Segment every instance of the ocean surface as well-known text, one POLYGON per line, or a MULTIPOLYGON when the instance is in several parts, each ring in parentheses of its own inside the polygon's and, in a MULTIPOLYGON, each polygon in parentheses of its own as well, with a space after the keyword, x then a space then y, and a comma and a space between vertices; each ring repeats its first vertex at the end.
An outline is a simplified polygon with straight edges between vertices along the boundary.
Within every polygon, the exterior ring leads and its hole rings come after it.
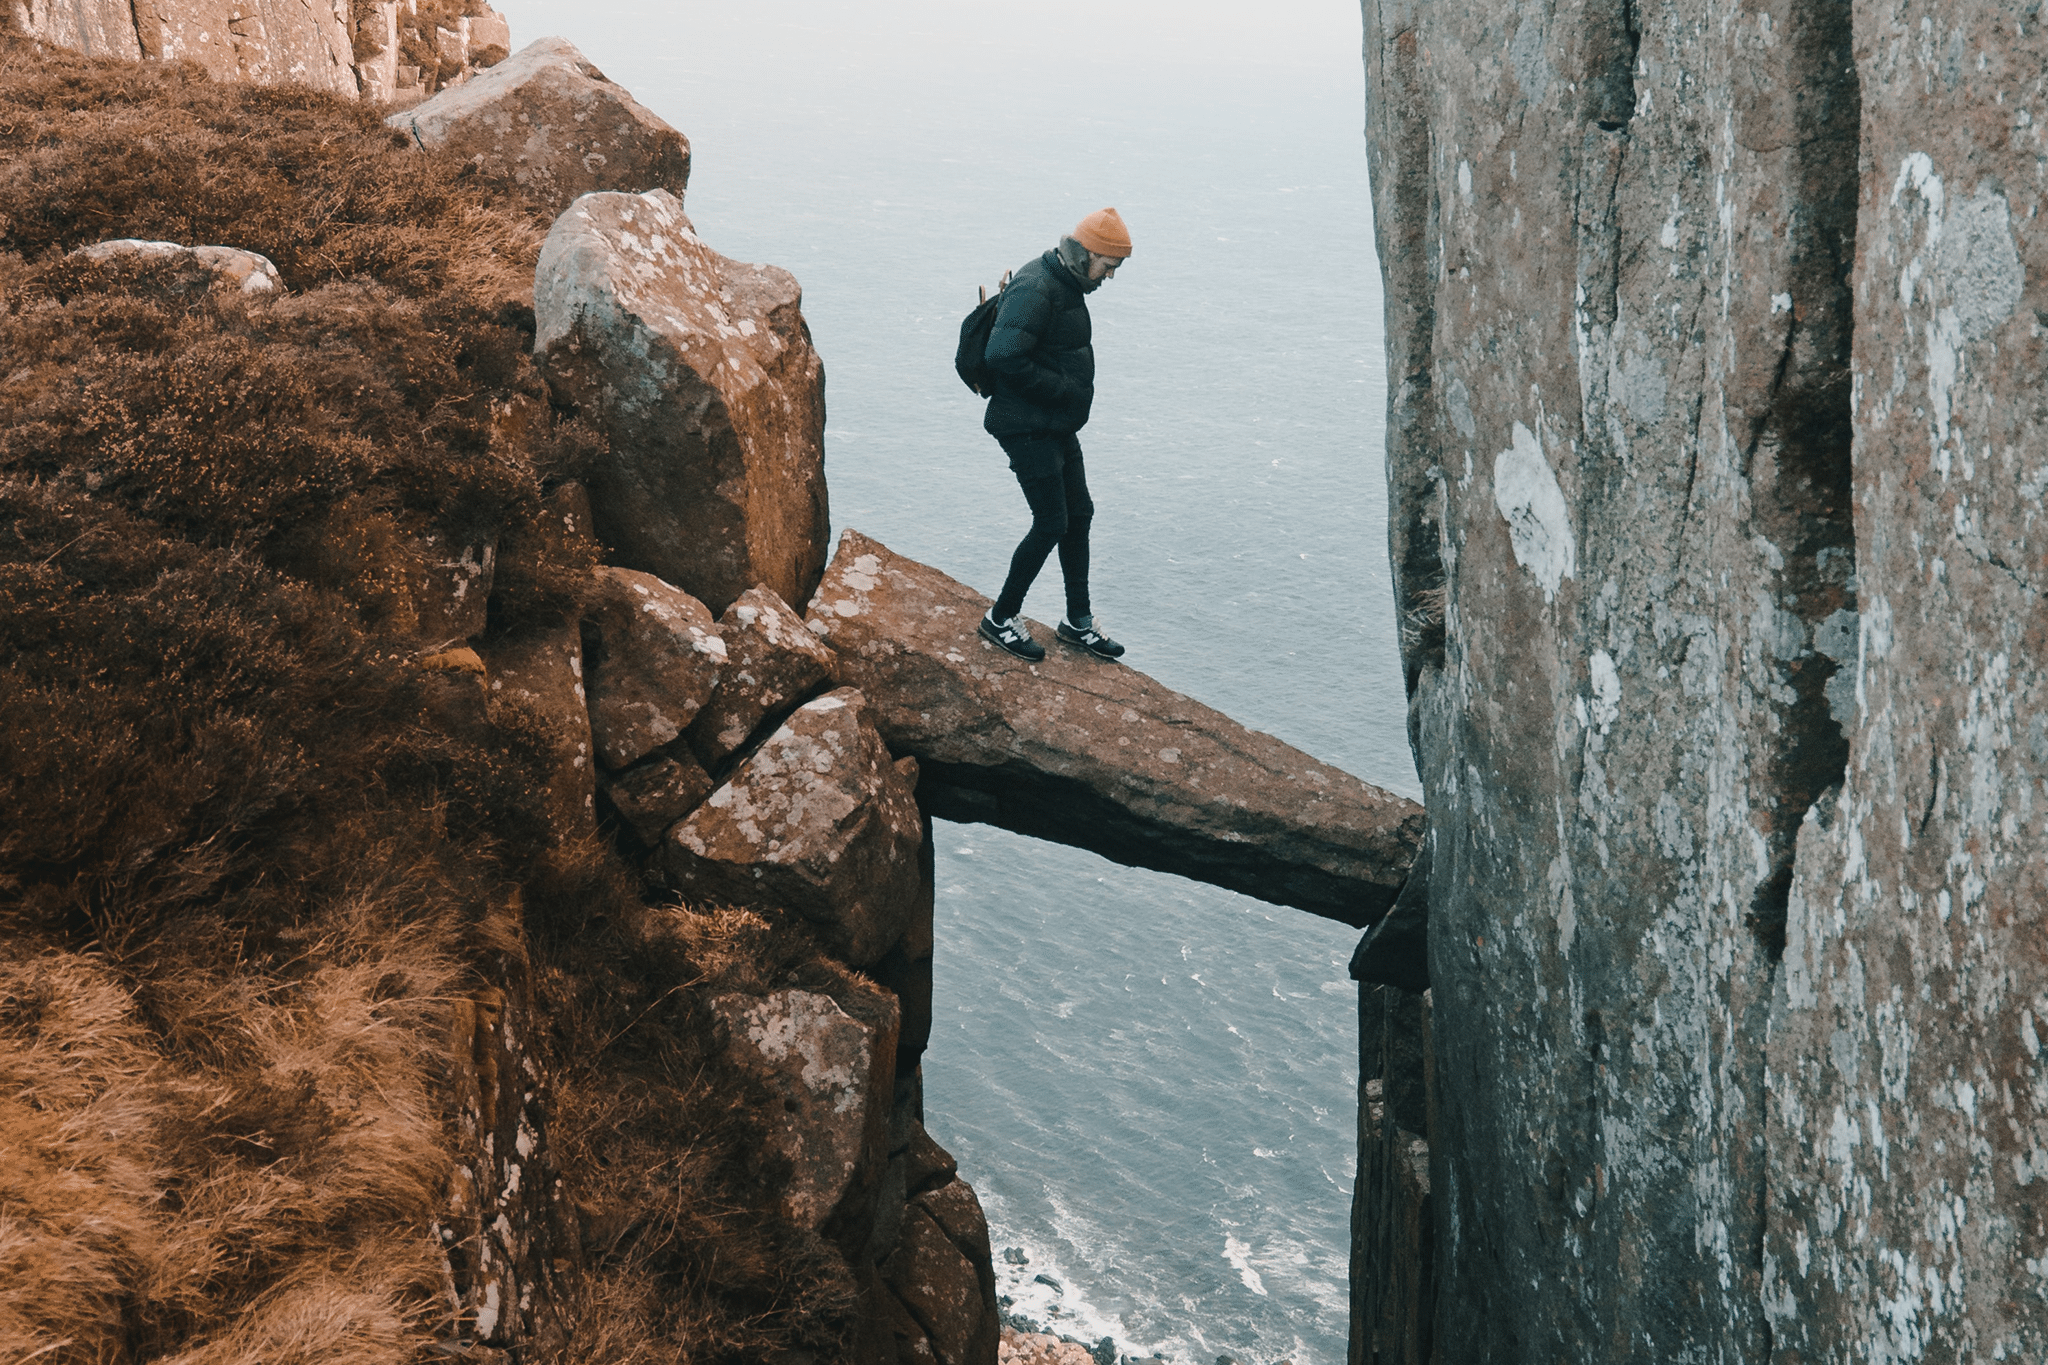
MULTIPOLYGON (((1128 645, 1131 666, 1371 781, 1414 797, 1384 543, 1382 311, 1370 221, 1357 6, 1336 0, 937 4, 754 0, 747 4, 508 2, 515 45, 559 33, 691 139, 695 162, 686 206, 701 235, 724 254, 792 269, 828 375, 827 465, 835 526, 852 526, 992 594, 1029 516, 950 361, 960 318, 983 286, 1042 251, 1087 211, 1115 204, 1135 238, 1131 263, 1093 297, 1099 396, 1083 440, 1095 502, 1094 601, 1103 627, 1128 645)), ((939 826, 936 1024, 925 1068, 928 1124, 981 1194, 1013 1309, 1071 1336, 1205 1365, 1226 1352, 1249 1365, 1341 1362, 1346 1332, 1348 1217, 1355 1158, 1356 994, 1344 971, 1357 934, 1312 916, 982 826, 939 826)), ((1053 561, 1026 606, 1049 623, 1062 605, 1053 561)))

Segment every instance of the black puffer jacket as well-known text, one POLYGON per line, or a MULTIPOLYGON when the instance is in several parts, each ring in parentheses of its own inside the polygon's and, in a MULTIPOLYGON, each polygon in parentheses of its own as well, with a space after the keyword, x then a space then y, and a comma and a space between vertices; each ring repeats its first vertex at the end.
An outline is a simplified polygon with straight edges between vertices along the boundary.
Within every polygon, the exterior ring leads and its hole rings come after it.
POLYGON ((1088 420, 1095 386, 1091 322, 1084 294, 1091 291, 1060 260, 1057 251, 1049 250, 1017 271, 1004 293, 986 349, 986 361, 996 380, 984 420, 985 430, 998 437, 1076 433, 1088 420))

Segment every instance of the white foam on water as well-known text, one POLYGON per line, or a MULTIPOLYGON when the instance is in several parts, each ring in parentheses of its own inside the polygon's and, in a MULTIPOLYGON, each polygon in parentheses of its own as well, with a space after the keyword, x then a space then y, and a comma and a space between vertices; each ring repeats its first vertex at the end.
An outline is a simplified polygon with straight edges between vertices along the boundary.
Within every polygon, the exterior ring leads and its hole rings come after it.
POLYGON ((1223 1256, 1235 1268, 1243 1284, 1254 1293, 1262 1297, 1269 1296, 1262 1277, 1252 1266, 1249 1259, 1251 1246, 1226 1233, 1223 1256))

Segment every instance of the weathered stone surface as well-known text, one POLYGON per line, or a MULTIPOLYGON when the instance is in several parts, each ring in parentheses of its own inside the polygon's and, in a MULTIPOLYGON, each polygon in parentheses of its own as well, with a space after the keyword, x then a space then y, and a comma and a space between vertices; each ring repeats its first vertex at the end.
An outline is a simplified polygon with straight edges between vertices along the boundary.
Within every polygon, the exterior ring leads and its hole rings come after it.
POLYGON ((505 57, 511 45, 507 20, 477 0, 466 0, 467 13, 453 17, 454 29, 439 28, 402 0, 323 0, 319 3, 255 0, 11 0, 16 27, 37 40, 97 57, 197 62, 213 79, 267 85, 300 84, 348 99, 411 104, 445 83, 456 84, 505 57), (424 34, 429 30, 435 59, 429 72, 403 62, 401 31, 424 34))
POLYGON ((674 888, 694 900, 792 911, 810 921, 830 947, 854 967, 870 964, 901 940, 919 909, 919 856, 924 826, 913 795, 917 770, 915 761, 894 762, 867 716, 869 706, 859 691, 843 687, 803 705, 687 819, 671 831, 663 847, 664 864, 674 888))
POLYGON ((698 806, 714 789, 715 783, 690 754, 684 753, 656 757, 622 772, 599 775, 608 799, 644 844, 657 847, 668 828, 698 806))
POLYGON ((2048 1087, 2031 1022, 2048 1003, 2048 941, 2039 914, 2045 836, 2029 796, 2044 776, 2041 567, 2038 381, 2041 155, 2033 129, 2048 39, 1999 5, 1496 6, 1367 0, 1368 134, 1388 307, 1390 536, 1432 850, 1427 934, 1436 1059, 1437 1349, 1445 1360, 1799 1360, 2048 1358, 2048 1302, 2036 1291, 2048 1241, 2032 1165, 2048 1143, 2048 1087))
POLYGON ((866 1147, 871 1107, 888 1099, 874 1093, 875 1050, 880 1040, 828 996, 791 988, 762 998, 728 995, 710 1001, 712 1009, 729 1024, 735 1058, 766 1083, 780 1104, 767 1115, 774 1150, 789 1161, 792 1174, 781 1195, 781 1214, 795 1225, 815 1230, 830 1216, 850 1187, 866 1147))
POLYGON ((587 703, 583 684, 580 634, 574 626, 566 623, 556 629, 491 640, 482 652, 488 670, 492 719, 500 723, 512 722, 503 709, 509 707, 530 718, 545 738, 553 764, 546 790, 558 835, 566 838, 589 827, 594 817, 595 769, 587 703))
POLYGON ((161 62, 196 61, 213 79, 266 85, 297 84, 352 99, 359 95, 346 6, 290 0, 134 0, 132 26, 144 57, 161 62))
POLYGON ((884 1287, 879 1294, 879 1305, 885 1328, 893 1340, 895 1354, 891 1358, 899 1365, 937 1365, 938 1358, 923 1327, 897 1296, 884 1287))
POLYGON ((1812 806, 1802 832, 1770 1027, 1763 1299, 1779 1358, 1806 1362, 2048 1360, 2048 913, 2048 786, 2048 517, 2048 416, 2038 400, 2048 353, 2048 234, 2041 216, 2047 153, 2037 124, 2048 92, 2048 37, 2023 7, 1975 0, 1939 5, 1860 0, 1855 9, 1862 134, 1852 395, 1856 572, 1862 619, 1842 681, 1854 724, 1840 795, 1812 806))
POLYGON ((1392 907, 1361 939, 1348 969, 1352 978, 1364 983, 1392 986, 1417 995, 1429 989, 1427 953, 1429 848, 1426 838, 1403 888, 1392 907))
POLYGON ((516 186, 523 195, 549 213, 561 213, 577 196, 595 191, 668 190, 680 200, 687 184, 691 153, 684 137, 611 81, 566 40, 554 37, 536 40, 515 55, 385 122, 410 134, 424 148, 445 150, 470 161, 484 177, 516 186))
POLYGON ((991 1256, 987 1225, 977 1197, 967 1183, 955 1178, 936 1188, 917 1195, 915 1199, 971 1260, 989 1260, 991 1256))
POLYGON ((907 1193, 914 1195, 952 1183, 957 1176, 957 1162, 924 1128, 922 1122, 913 1118, 909 1124, 909 1139, 905 1149, 907 1193))
POLYGON ((13 0, 12 9, 17 30, 37 40, 92 56, 138 60, 142 55, 131 0, 13 0))
POLYGON ((770 590, 756 587, 742 594, 721 616, 718 625, 731 659, 689 736, 693 749, 708 767, 714 767, 742 746, 767 718, 793 704, 828 679, 834 654, 792 609, 770 590))
POLYGON ((990 1240, 985 1216, 974 1191, 964 1180, 956 1179, 914 1197, 911 1203, 928 1214, 975 1270, 983 1309, 980 1326, 963 1353, 969 1360, 993 1355, 999 1316, 990 1240))
POLYGON ((505 18, 476 0, 466 0, 464 8, 472 12, 452 16, 453 29, 442 26, 435 17, 402 0, 353 0, 350 23, 357 60, 356 77, 364 101, 402 108, 413 106, 436 91, 456 87, 507 58, 511 44, 510 28, 505 18), (412 50, 416 56, 421 42, 431 49, 431 62, 425 67, 407 61, 406 40, 418 40, 412 50))
POLYGON ((786 270, 727 260, 700 241, 673 194, 657 189, 644 194, 597 193, 580 198, 558 219, 543 245, 535 279, 536 347, 559 397, 593 415, 608 431, 611 449, 590 483, 598 532, 626 566, 654 573, 722 612, 748 588, 761 584, 795 606, 807 603, 824 564, 828 521, 823 465, 823 372, 800 311, 800 290, 786 270))
POLYGON ((171 242, 136 239, 113 239, 78 249, 70 255, 115 269, 144 268, 160 272, 173 288, 193 292, 221 289, 261 297, 282 291, 282 282, 273 262, 261 254, 231 247, 206 245, 190 247, 171 242))
POLYGON ((590 672, 591 724, 599 758, 609 768, 622 768, 681 737, 717 684, 727 662, 727 649, 709 612, 696 599, 649 574, 612 567, 598 569, 599 591, 590 616, 601 650, 590 672))
MULTIPOLYGON (((443 1253, 445 1281, 462 1335, 501 1346, 530 1344, 550 1334, 540 1325, 561 1302, 581 1255, 550 1147, 545 1113, 536 1100, 529 1038, 536 1021, 523 965, 509 961, 492 971, 505 985, 485 986, 448 1001, 449 1027, 446 1081, 460 1136, 459 1159, 450 1170, 445 1205, 431 1227, 443 1253)), ((499 910, 507 936, 517 935, 517 902, 499 910)))
POLYGON ((1432 1126, 1429 1116, 1430 997, 1368 984, 1360 992, 1360 1085, 1358 1176, 1353 1191, 1351 1313, 1348 1365, 1431 1365, 1435 1360, 1435 1223, 1429 1146, 1422 1134, 1432 1126))
POLYGON ((838 654, 836 679, 861 688, 892 751, 916 755, 923 775, 922 800, 941 818, 984 822, 1092 850, 1121 862, 1169 871, 1354 924, 1367 924, 1391 903, 1403 882, 1423 824, 1420 809, 1165 688, 1133 669, 1056 647, 1040 665, 1028 665, 979 641, 974 629, 989 601, 943 574, 848 529, 806 618, 838 654))
POLYGON ((906 1210, 897 1250, 883 1266, 884 1278, 926 1331, 931 1346, 942 1365, 987 1365, 995 1359, 999 1327, 995 1321, 993 1298, 985 1300, 975 1267, 922 1205, 914 1204, 906 1210))
POLYGON ((415 631, 424 642, 449 646, 480 636, 485 629, 496 561, 496 541, 482 536, 457 537, 440 528, 424 528, 416 543, 418 560, 410 573, 417 625, 415 631))

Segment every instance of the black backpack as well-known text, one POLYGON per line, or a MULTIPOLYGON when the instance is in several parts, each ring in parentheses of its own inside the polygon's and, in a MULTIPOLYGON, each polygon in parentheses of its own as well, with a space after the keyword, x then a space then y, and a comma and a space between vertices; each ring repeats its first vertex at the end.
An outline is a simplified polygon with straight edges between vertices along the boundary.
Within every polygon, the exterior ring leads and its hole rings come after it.
POLYGON ((986 350, 1000 304, 1001 296, 1011 279, 1012 272, 1006 272, 993 296, 984 287, 979 290, 980 301, 963 319, 956 356, 956 371, 970 390, 982 397, 993 396, 993 376, 987 368, 986 350))

